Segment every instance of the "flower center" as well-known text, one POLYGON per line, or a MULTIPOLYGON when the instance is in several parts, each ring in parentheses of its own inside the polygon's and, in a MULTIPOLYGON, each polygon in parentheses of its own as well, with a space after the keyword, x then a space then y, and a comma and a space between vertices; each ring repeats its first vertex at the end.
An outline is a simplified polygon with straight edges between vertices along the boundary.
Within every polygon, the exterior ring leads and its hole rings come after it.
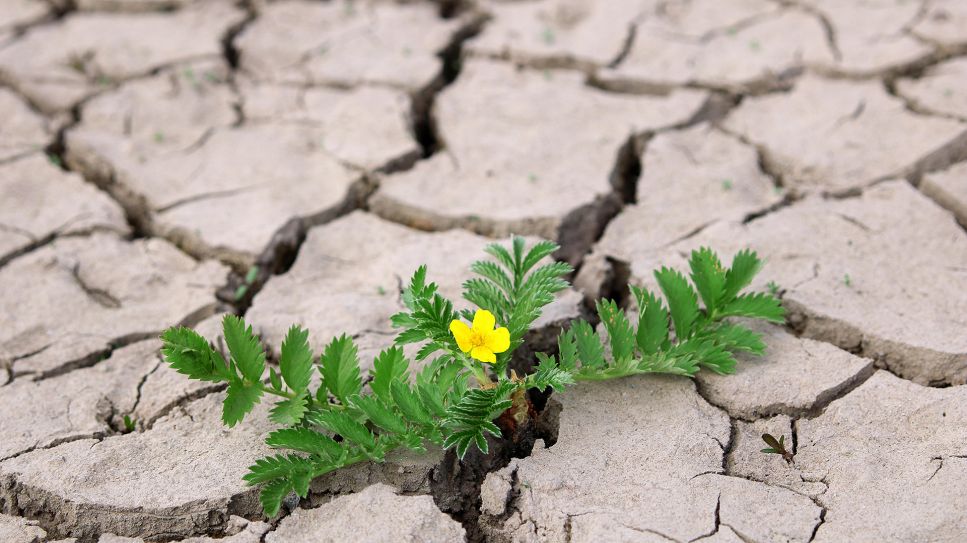
POLYGON ((471 333, 470 341, 473 346, 485 346, 485 333, 477 330, 472 330, 471 333))

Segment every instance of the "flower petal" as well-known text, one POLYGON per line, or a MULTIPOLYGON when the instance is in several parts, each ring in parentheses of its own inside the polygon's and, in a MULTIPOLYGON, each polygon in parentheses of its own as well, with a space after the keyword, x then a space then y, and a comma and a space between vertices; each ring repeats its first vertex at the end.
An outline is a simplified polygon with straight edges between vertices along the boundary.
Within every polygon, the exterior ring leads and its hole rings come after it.
POLYGON ((484 345, 485 346, 495 353, 501 353, 507 351, 510 346, 510 337, 509 330, 505 327, 501 327, 486 335, 484 345))
POLYGON ((492 350, 484 346, 477 346, 472 349, 471 353, 471 357, 481 361, 485 363, 495 363, 496 359, 495 355, 492 350))
POLYGON ((473 324, 473 330, 480 332, 489 332, 493 331, 496 324, 496 320, 494 316, 490 311, 483 309, 478 309, 474 315, 473 324))
POLYGON ((470 328, 463 322, 459 320, 453 320, 451 323, 449 328, 451 332, 456 340, 459 347, 463 352, 469 352, 473 346, 471 339, 472 334, 470 328))

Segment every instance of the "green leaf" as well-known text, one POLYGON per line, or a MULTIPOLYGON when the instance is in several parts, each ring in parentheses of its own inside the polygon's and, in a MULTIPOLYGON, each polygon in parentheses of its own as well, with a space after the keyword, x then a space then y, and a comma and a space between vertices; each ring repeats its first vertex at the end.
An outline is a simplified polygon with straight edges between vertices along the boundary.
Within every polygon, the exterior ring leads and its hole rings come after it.
POLYGON ((394 381, 391 387, 391 394, 397 406, 407 419, 413 422, 425 425, 431 425, 433 422, 426 408, 408 384, 401 381, 394 381))
POLYGON ((580 320, 573 323, 571 329, 574 331, 578 354, 582 367, 601 367, 606 365, 604 354, 604 349, 600 339, 595 333, 589 322, 580 320))
POLYGON ((250 326, 246 326, 244 320, 234 315, 226 315, 223 320, 223 332, 225 340, 234 362, 244 378, 251 382, 260 381, 264 372, 265 360, 265 352, 250 326))
POLYGON ((394 346, 384 350, 374 359, 374 369, 369 371, 372 376, 370 384, 371 390, 381 399, 386 402, 391 401, 390 386, 394 381, 403 379, 407 372, 409 362, 405 359, 404 354, 402 349, 394 346))
POLYGON ((489 447, 485 438, 482 442, 482 447, 478 436, 482 436, 482 433, 476 429, 467 429, 450 434, 445 440, 443 446, 446 449, 455 448, 456 455, 461 460, 463 460, 471 444, 477 443, 478 447, 482 453, 487 454, 489 447))
POLYGON ((562 330, 558 338, 558 344, 560 361, 558 366, 567 371, 572 372, 576 369, 579 358, 575 329, 571 328, 566 330, 562 330))
POLYGON ((415 300, 422 295, 426 285, 425 281, 427 272, 427 265, 421 265, 414 273, 411 278, 409 285, 404 290, 402 294, 402 300, 405 306, 412 311, 416 309, 415 300))
POLYGON ((206 339, 193 330, 185 327, 169 328, 162 333, 161 337, 163 344, 161 351, 165 359, 174 370, 193 379, 213 382, 227 380, 230 374, 223 358, 218 352, 214 350, 206 339))
POLYGON ((690 356, 701 366, 721 374, 729 374, 735 372, 736 361, 733 355, 722 346, 709 339, 703 338, 693 338, 686 341, 681 342, 670 349, 670 355, 675 357, 690 356))
POLYGON ((297 495, 303 498, 307 497, 313 475, 312 471, 301 471, 292 474, 290 478, 293 490, 295 491, 297 495))
POLYGON ((293 489, 292 485, 288 479, 277 479, 267 484, 260 490, 259 497, 260 502, 267 517, 272 518, 277 515, 281 507, 282 502, 285 498, 293 489))
POLYGON ((503 246, 497 243, 489 244, 485 249, 485 251, 496 258, 504 267, 511 271, 515 270, 515 265, 513 257, 510 254, 503 246))
POLYGON ((726 273, 717 255, 710 249, 705 246, 696 251, 692 251, 689 263, 691 271, 691 277, 707 309, 711 311, 715 309, 721 297, 725 285, 726 273))
POLYGON ((402 434, 406 433, 407 429, 405 422, 379 399, 375 396, 361 396, 357 395, 350 398, 351 404, 361 411, 371 421, 377 426, 387 431, 398 434, 402 434))
POLYGON ((246 414, 250 412, 258 402, 263 392, 263 386, 261 382, 251 383, 245 383, 239 380, 235 380, 230 383, 228 388, 226 397, 224 401, 222 420, 227 426, 232 427, 242 420, 246 414))
POLYGON ((291 426, 299 423, 303 418, 307 409, 307 399, 304 392, 295 398, 282 400, 276 403, 270 412, 269 417, 271 421, 281 425, 291 426))
POLYGON ((523 261, 522 268, 524 272, 528 271, 542 259, 551 255, 559 248, 559 245, 550 241, 542 240, 534 245, 529 251, 523 261))
POLYGON ((266 440, 266 444, 274 448, 284 448, 322 456, 335 461, 342 457, 343 450, 339 443, 326 435, 305 427, 295 427, 276 430, 269 434, 266 440))
POLYGON ((514 291, 512 280, 500 266, 499 264, 491 261, 476 261, 471 266, 471 270, 475 273, 485 278, 494 284, 503 291, 506 295, 512 295, 514 291))
POLYGON ((533 374, 529 375, 527 379, 527 386, 535 388, 542 391, 549 387, 558 392, 562 391, 565 386, 574 382, 573 376, 570 372, 563 369, 558 365, 553 356, 549 356, 542 353, 538 352, 534 354, 538 358, 539 363, 533 374))
POLYGON ((736 297, 730 302, 723 306, 719 313, 723 317, 733 316, 736 317, 745 317, 760 318, 772 322, 781 324, 785 322, 785 311, 778 299, 766 293, 754 293, 736 297))
POLYGON ((375 439, 372 433, 364 426, 345 413, 340 411, 321 411, 323 412, 312 413, 309 417, 312 422, 316 423, 341 436, 347 440, 358 444, 366 450, 371 452, 375 447, 375 439))
POLYGON ((608 333, 613 357, 616 361, 627 361, 634 357, 635 341, 635 333, 625 314, 613 300, 602 299, 597 302, 597 310, 601 321, 608 333))
POLYGON ((308 388, 312 370, 313 354, 308 343, 308 331, 294 324, 289 330, 282 344, 279 365, 282 377, 290 389, 296 392, 303 392, 308 388))
POLYGON ((672 269, 663 267, 660 271, 655 272, 656 279, 668 303, 677 336, 680 341, 686 339, 691 335, 693 326, 699 314, 697 299, 695 292, 682 274, 672 269))
POLYGON ((279 454, 258 459, 255 464, 249 467, 249 471, 242 478, 248 485, 252 486, 275 479, 287 477, 296 472, 313 470, 313 464, 311 460, 294 454, 279 454))
POLYGON ((273 367, 269 367, 269 378, 270 384, 272 389, 279 392, 283 392, 283 386, 282 381, 279 375, 273 367))
POLYGON ((345 334, 334 339, 327 345, 321 358, 321 365, 320 370, 326 386, 331 393, 338 398, 343 405, 347 405, 349 396, 359 394, 362 386, 357 355, 357 349, 350 337, 345 334))
POLYGON ((714 340, 719 344, 731 351, 745 351, 760 355, 764 352, 765 346, 759 334, 741 325, 728 323, 722 323, 714 331, 714 340))
POLYGON ((749 285, 762 266, 761 262, 754 251, 746 249, 739 252, 734 256, 731 267, 726 274, 726 278, 721 297, 721 301, 726 303, 733 299, 742 289, 749 285))
POLYGON ((632 291, 637 300, 639 308, 639 319, 636 340, 639 350, 646 355, 652 355, 660 351, 668 340, 669 330, 668 313, 656 295, 643 288, 632 287, 632 291))

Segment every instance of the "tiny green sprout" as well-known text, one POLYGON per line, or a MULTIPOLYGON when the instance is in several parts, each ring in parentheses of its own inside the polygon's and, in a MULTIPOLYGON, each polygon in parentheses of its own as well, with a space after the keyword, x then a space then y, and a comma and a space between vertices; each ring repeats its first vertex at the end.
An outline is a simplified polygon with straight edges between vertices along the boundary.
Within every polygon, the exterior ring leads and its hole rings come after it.
POLYGON ((944 90, 943 95, 945 98, 949 98, 953 96, 954 93, 952 89, 948 88, 944 90))
POLYGON ((773 296, 777 296, 780 287, 779 286, 775 281, 769 281, 766 286, 767 289, 769 293, 773 296))
POLYGON ((722 181, 722 189, 725 191, 730 191, 733 187, 733 183, 731 179, 726 179, 722 181))
POLYGON ((183 75, 185 79, 192 83, 196 83, 196 77, 193 69, 189 67, 183 70, 183 75))
POLYGON ((377 293, 381 296, 385 296, 387 292, 385 288, 382 286, 378 286, 377 289, 377 293))
POLYGON ((846 287, 850 287, 852 286, 852 282, 850 274, 846 273, 843 278, 843 282, 846 287))
POLYGON ((545 27, 542 32, 542 40, 545 44, 549 45, 553 45, 555 42, 555 35, 553 30, 549 27, 545 27))
POLYGON ((738 28, 735 26, 731 26, 726 30, 727 35, 731 36, 735 36, 738 32, 738 28))
POLYGON ((786 462, 790 464, 794 461, 794 457, 793 453, 787 450, 784 445, 784 434, 778 440, 770 434, 766 433, 762 435, 762 440, 770 447, 760 450, 764 453, 781 455, 786 462))
POLYGON ((47 156, 49 162, 60 169, 63 165, 62 159, 57 154, 48 153, 47 156))
POLYGON ((553 72, 549 69, 544 69, 542 73, 545 80, 550 81, 553 79, 553 72))
POLYGON ((761 45, 759 41, 757 40, 753 40, 749 42, 749 46, 750 50, 757 52, 761 50, 761 45))
POLYGON ((124 415, 123 420, 124 427, 127 432, 133 432, 135 429, 136 421, 128 415, 124 415))
POLYGON ((538 180, 538 176, 534 173, 529 173, 528 176, 528 181, 532 183, 536 183, 538 180))
POLYGON ((412 54, 412 49, 408 47, 404 47, 402 50, 402 55, 405 57, 410 57, 412 54))
POLYGON ((162 143, 165 141, 165 137, 164 133, 160 131, 156 131, 153 135, 153 138, 156 143, 162 143))
MULTIPOLYGON (((401 293, 402 310, 388 319, 399 334, 363 371, 357 345, 348 333, 334 338, 319 353, 310 348, 309 331, 294 324, 279 346, 278 366, 265 364, 269 354, 251 326, 233 314, 222 321, 225 353, 189 327, 170 328, 162 333, 163 356, 172 369, 191 378, 226 385, 221 421, 229 427, 238 426, 260 401, 274 400, 267 417, 277 425, 264 442, 276 452, 255 462, 243 478, 249 485, 261 487, 259 498, 266 515, 273 518, 291 493, 306 499, 312 479, 361 462, 381 462, 395 449, 425 452, 430 445, 451 450, 462 460, 472 447, 487 454, 490 440, 503 438, 508 417, 520 424, 535 416, 526 391, 559 391, 583 381, 603 381, 636 375, 667 374, 691 378, 703 368, 722 374, 735 373, 738 352, 761 356, 766 347, 760 334, 743 323, 750 318, 783 323, 784 311, 779 300, 765 292, 744 292, 764 264, 750 249, 738 252, 728 266, 708 247, 692 251, 688 273, 664 267, 653 273, 659 290, 632 287, 638 311, 631 315, 614 300, 600 299, 596 307, 601 329, 580 318, 560 332, 553 354, 535 351, 532 372, 520 377, 509 365, 545 309, 568 284, 571 265, 551 259, 560 246, 547 240, 528 246, 524 238, 513 236, 508 247, 497 242, 486 247, 487 258, 471 264, 459 307, 441 293, 438 285, 428 280, 427 266, 419 266, 401 293)), ((236 291, 237 300, 247 293, 247 282, 236 291)))
POLYGON ((105 75, 98 75, 95 80, 98 86, 110 86, 113 82, 111 78, 105 75))
POLYGON ((242 284, 237 287, 234 294, 234 300, 237 302, 241 300, 245 296, 248 291, 249 287, 247 284, 242 284))
POLYGON ((250 285, 254 283, 258 276, 259 270, 259 266, 253 264, 249 269, 245 277, 245 283, 250 285))
POLYGON ((213 84, 221 82, 221 80, 218 75, 214 72, 210 70, 206 70, 203 75, 206 81, 213 84))

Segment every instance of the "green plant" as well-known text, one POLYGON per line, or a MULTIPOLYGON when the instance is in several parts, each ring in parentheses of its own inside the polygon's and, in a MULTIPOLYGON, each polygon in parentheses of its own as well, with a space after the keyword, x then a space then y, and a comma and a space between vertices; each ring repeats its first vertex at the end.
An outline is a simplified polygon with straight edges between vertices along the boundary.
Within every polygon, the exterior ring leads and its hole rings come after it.
POLYGON ((794 459, 793 453, 787 450, 784 445, 784 435, 777 439, 770 434, 767 433, 762 435, 763 441, 770 447, 761 450, 761 452, 769 454, 779 454, 788 463, 792 463, 794 459))
POLYGON ((266 352, 250 326, 231 314, 223 320, 223 336, 230 355, 227 360, 205 339, 189 328, 171 328, 162 333, 163 354, 173 369, 194 379, 228 383, 222 418, 227 426, 237 425, 266 394, 277 398, 269 418, 283 427, 268 434, 266 444, 285 452, 256 461, 244 479, 251 485, 263 484, 260 497, 267 516, 275 516, 284 497, 292 491, 305 498, 312 478, 361 461, 383 461, 387 453, 401 447, 423 452, 429 443, 453 450, 462 459, 472 445, 487 453, 489 436, 502 435, 494 420, 506 414, 520 423, 528 417, 527 389, 560 390, 578 380, 602 380, 649 372, 692 376, 702 367, 721 373, 734 372, 736 352, 762 353, 765 347, 758 334, 727 318, 748 317, 780 322, 784 313, 777 299, 767 294, 742 294, 763 264, 750 250, 738 253, 727 270, 709 248, 692 252, 690 263, 693 287, 681 273, 664 267, 654 275, 666 302, 645 288, 631 288, 638 306, 634 325, 614 300, 600 300, 596 308, 604 329, 598 333, 588 321, 578 320, 560 335, 558 354, 537 353, 533 372, 520 378, 509 367, 512 356, 542 311, 568 284, 564 277, 573 271, 567 263, 545 261, 559 246, 546 241, 527 248, 523 239, 514 236, 509 249, 497 243, 486 247, 491 259, 475 262, 471 268, 476 276, 464 282, 464 298, 478 309, 457 310, 427 278, 426 266, 418 268, 401 294, 406 309, 390 318, 400 332, 394 343, 375 358, 366 390, 353 340, 345 335, 333 339, 318 357, 310 350, 307 331, 297 325, 290 328, 281 346, 278 367, 266 365, 266 352), (423 365, 417 371, 404 354, 403 345, 420 345, 414 359, 423 365))

